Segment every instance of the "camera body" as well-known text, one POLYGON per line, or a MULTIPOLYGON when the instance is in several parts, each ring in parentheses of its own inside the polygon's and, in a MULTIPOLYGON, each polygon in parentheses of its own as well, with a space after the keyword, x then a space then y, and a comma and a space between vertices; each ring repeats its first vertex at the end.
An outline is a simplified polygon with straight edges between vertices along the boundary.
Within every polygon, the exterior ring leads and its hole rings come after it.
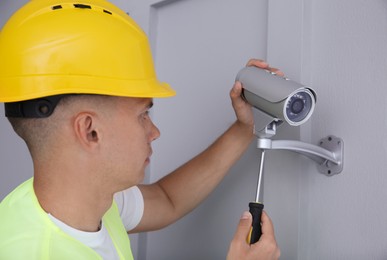
POLYGON ((236 80, 241 82, 243 87, 242 96, 247 102, 273 119, 271 120, 279 123, 279 124, 285 121, 290 125, 295 126, 301 125, 307 121, 314 111, 316 100, 316 95, 313 90, 297 82, 293 81, 269 71, 251 66, 253 67, 246 67, 239 71, 236 77, 236 80))

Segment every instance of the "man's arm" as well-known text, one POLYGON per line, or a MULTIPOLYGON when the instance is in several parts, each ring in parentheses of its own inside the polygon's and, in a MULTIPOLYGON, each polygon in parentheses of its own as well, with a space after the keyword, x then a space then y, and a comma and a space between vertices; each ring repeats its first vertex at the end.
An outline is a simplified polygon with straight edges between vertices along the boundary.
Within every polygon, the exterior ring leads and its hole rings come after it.
MULTIPOLYGON (((192 210, 209 195, 224 177, 234 163, 238 160, 248 147, 254 137, 253 132, 254 123, 252 109, 241 97, 242 85, 236 81, 230 93, 231 101, 237 117, 236 122, 210 146, 204 151, 168 175, 153 184, 147 185, 138 185, 144 197, 144 214, 140 223, 132 232, 140 232, 159 229, 168 225, 174 222, 188 213, 192 210)), ((269 67, 267 63, 260 60, 250 60, 246 66, 255 66, 266 69, 277 71, 269 67)))

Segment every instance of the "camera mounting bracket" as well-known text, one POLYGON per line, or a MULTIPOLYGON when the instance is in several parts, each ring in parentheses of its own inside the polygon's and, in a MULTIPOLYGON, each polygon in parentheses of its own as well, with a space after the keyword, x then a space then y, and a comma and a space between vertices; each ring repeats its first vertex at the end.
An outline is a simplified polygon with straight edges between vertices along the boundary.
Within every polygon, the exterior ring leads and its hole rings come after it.
POLYGON ((275 135, 278 122, 274 121, 268 123, 265 127, 259 126, 260 130, 255 125, 254 134, 258 137, 257 144, 257 148, 264 150, 287 150, 299 153, 311 159, 317 163, 317 167, 320 172, 328 176, 330 176, 341 173, 343 169, 344 143, 341 138, 331 135, 321 139, 318 145, 315 145, 299 141, 291 140, 271 140, 270 138, 275 135))
POLYGON ((334 136, 327 136, 329 137, 323 138, 319 141, 319 145, 314 145, 307 143, 299 141, 289 140, 272 140, 268 138, 258 138, 257 143, 257 148, 264 150, 287 150, 299 153, 313 160, 318 164, 317 167, 320 172, 328 176, 330 176, 341 173, 343 169, 343 152, 344 144, 342 139, 334 136))
POLYGON ((268 114, 258 109, 253 109, 254 121, 255 121, 254 128, 254 135, 255 135, 259 138, 270 138, 276 134, 276 132, 277 126, 282 125, 283 121, 268 114))
POLYGON ((334 136, 329 136, 324 138, 319 141, 319 145, 314 145, 307 143, 299 141, 289 140, 273 140, 266 138, 258 138, 257 143, 257 148, 264 150, 287 150, 299 153, 313 160, 318 164, 317 167, 320 172, 327 175, 327 176, 331 176, 342 172, 343 168, 343 152, 344 144, 342 139, 334 136))

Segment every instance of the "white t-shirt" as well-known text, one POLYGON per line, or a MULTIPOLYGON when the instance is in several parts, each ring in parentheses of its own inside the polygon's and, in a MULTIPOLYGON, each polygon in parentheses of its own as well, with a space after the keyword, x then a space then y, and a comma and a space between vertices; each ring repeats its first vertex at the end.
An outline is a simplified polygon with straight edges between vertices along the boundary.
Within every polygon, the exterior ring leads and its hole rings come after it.
MULTIPOLYGON (((119 257, 112 241, 106 229, 102 223, 100 231, 94 232, 86 232, 75 229, 71 227, 49 214, 49 216, 53 222, 67 234, 93 249, 95 251, 104 259, 113 260, 119 259, 119 257)), ((114 195, 114 199, 118 207, 119 213, 125 227, 127 231, 131 230, 138 225, 143 215, 144 207, 144 201, 141 192, 137 186, 135 186, 126 190, 119 192, 114 195)))

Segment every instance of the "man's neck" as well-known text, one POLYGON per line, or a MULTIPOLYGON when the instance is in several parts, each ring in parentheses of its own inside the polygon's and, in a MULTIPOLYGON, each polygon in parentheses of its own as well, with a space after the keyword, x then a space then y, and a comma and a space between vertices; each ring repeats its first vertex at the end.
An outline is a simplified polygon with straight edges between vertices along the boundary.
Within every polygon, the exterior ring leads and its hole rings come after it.
POLYGON ((36 174, 34 180, 34 190, 41 207, 48 213, 49 213, 66 224, 81 231, 94 232, 99 230, 102 217, 111 206, 113 199, 113 193, 104 193, 100 190, 92 186, 92 181, 88 184, 74 181, 66 180, 66 178, 57 179, 53 178, 44 178, 36 174))

